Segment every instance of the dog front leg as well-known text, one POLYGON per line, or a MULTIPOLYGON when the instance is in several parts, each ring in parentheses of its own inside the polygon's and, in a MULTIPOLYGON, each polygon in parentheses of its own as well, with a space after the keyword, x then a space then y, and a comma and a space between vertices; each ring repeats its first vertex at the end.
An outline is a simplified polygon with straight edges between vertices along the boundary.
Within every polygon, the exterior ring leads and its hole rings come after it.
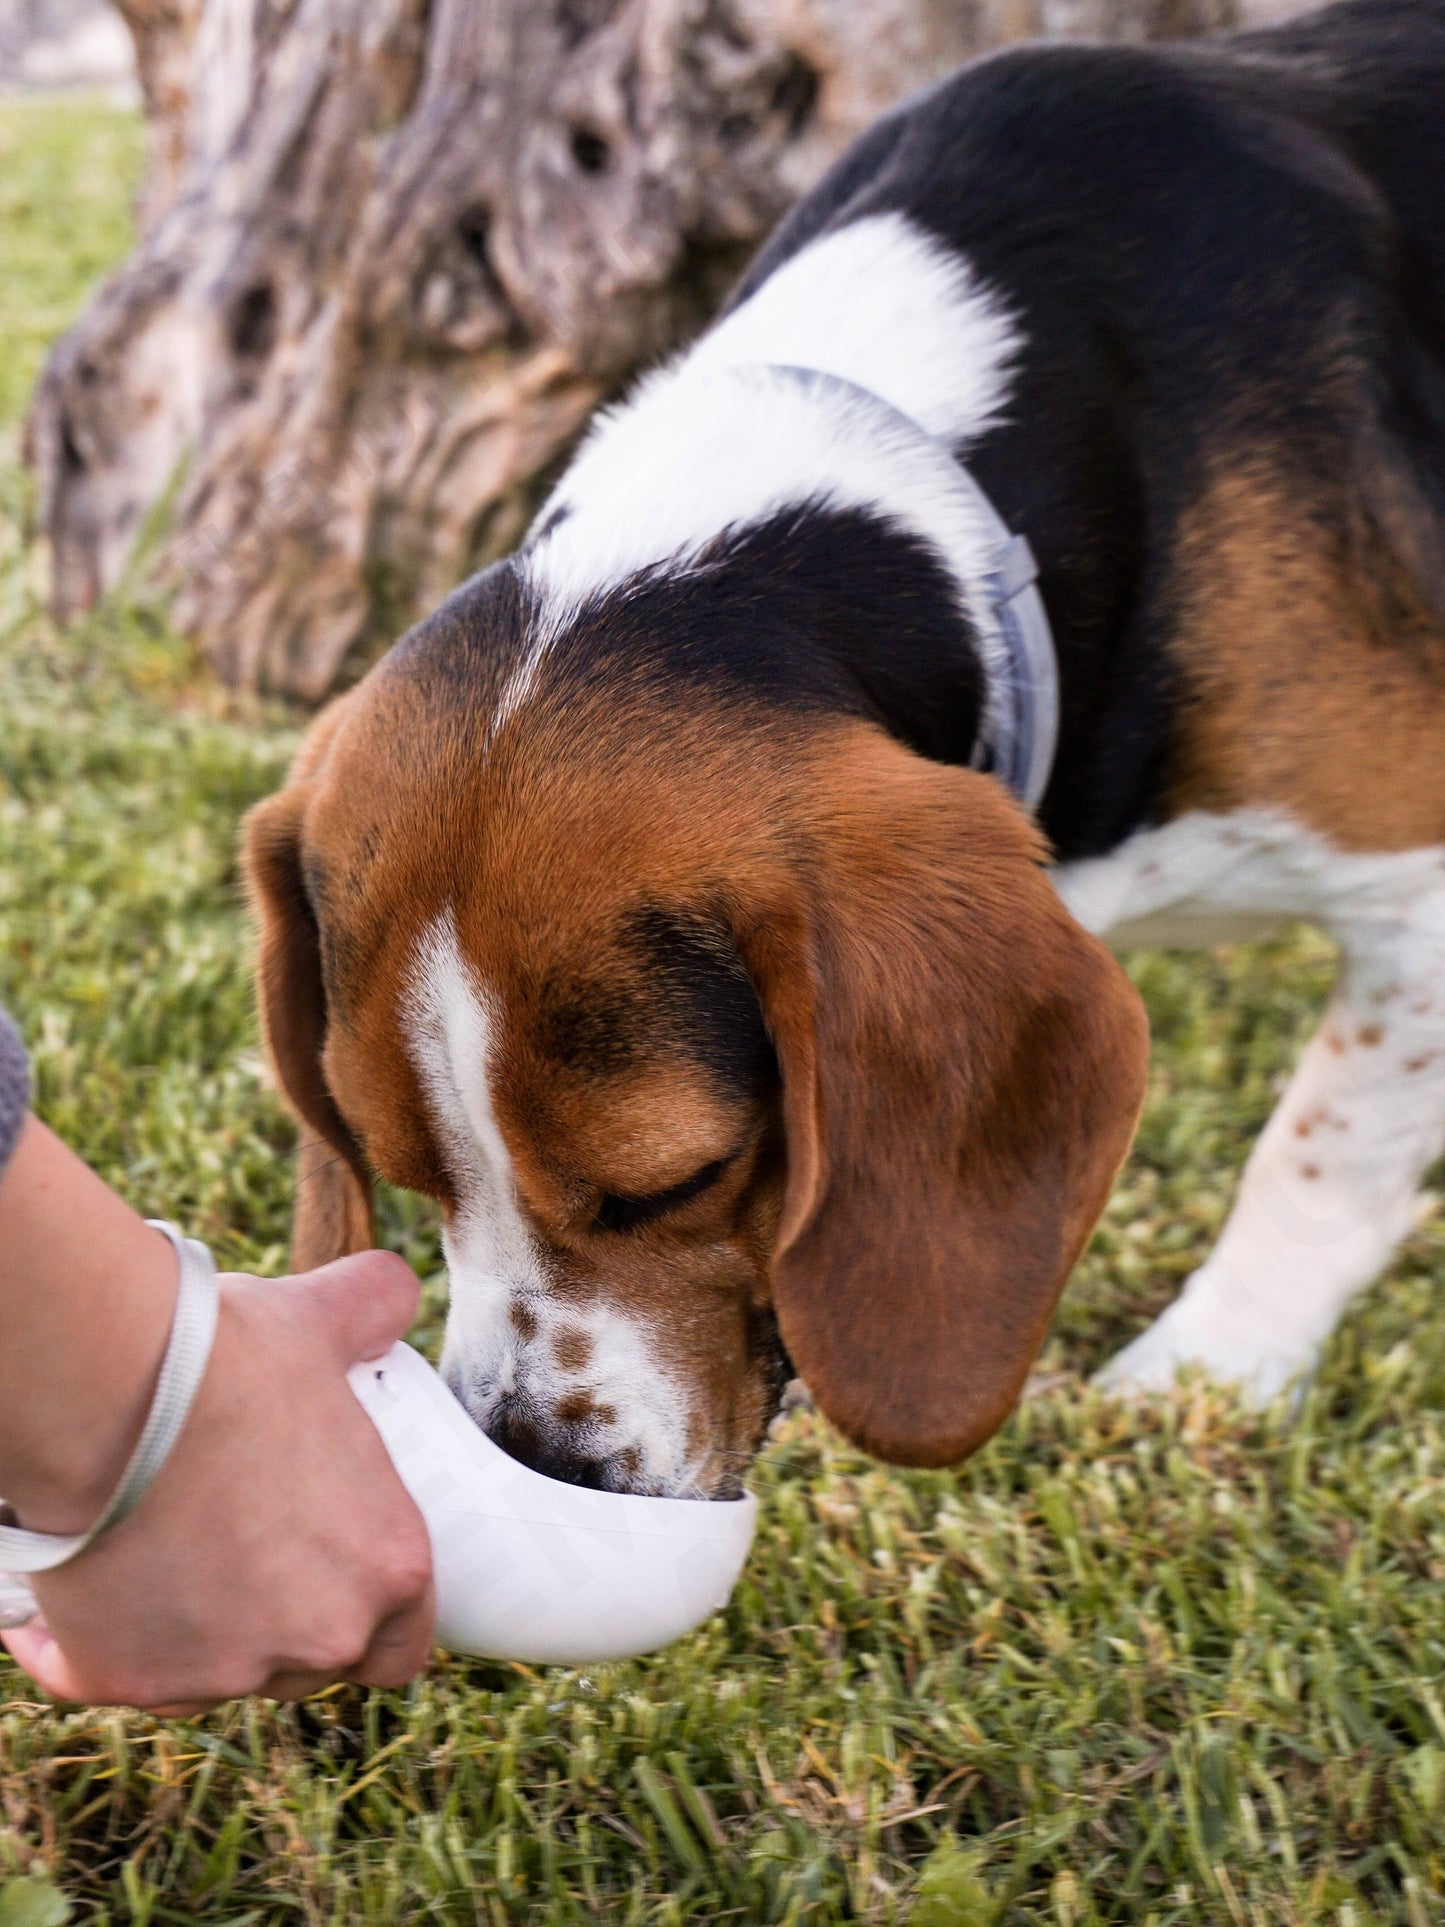
POLYGON ((1217 1246, 1168 1310, 1103 1368, 1097 1382, 1128 1393, 1166 1390, 1182 1367, 1196 1367, 1218 1382, 1236 1384, 1249 1402, 1261 1406, 1312 1367, 1350 1298, 1377 1276, 1417 1217, 1419 1180, 1445 1147, 1445 895, 1431 895, 1406 915, 1334 924, 1342 952, 1341 976, 1330 1008, 1249 1160, 1237 1199, 1217 1246))

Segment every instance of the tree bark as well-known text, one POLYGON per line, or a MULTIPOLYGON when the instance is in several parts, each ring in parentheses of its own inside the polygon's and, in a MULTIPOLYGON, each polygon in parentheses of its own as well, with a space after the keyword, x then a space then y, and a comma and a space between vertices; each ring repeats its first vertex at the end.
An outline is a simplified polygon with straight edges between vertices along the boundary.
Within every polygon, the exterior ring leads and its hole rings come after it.
POLYGON ((1232 25, 1252 0, 121 0, 136 42, 153 138, 136 251, 54 351, 38 386, 27 437, 52 553, 56 611, 66 618, 117 581, 148 514, 171 494, 164 566, 177 587, 176 612, 230 683, 319 700, 472 567, 509 549, 589 412, 628 372, 697 329, 759 239, 864 125, 898 98, 984 48, 1036 34, 1140 39, 1232 25))

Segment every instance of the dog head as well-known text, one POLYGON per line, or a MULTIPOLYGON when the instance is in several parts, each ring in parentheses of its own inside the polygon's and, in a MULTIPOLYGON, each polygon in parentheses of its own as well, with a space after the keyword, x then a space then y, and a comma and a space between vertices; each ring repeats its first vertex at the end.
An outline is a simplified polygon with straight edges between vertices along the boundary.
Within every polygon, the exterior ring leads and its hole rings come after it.
POLYGON ((277 1076, 305 1131, 296 1262, 310 1265, 368 1241, 371 1173, 439 1200, 453 1293, 442 1368, 473 1416, 514 1453, 553 1473, 610 1487, 676 1494, 729 1494, 764 1433, 791 1361, 826 1414, 864 1449, 903 1464, 951 1463, 978 1446, 1009 1412, 1130 1140, 1144 1089, 1147 1026, 1128 979, 1057 901, 1036 831, 992 778, 924 759, 859 717, 786 711, 672 676, 582 674, 526 656, 524 590, 505 564, 457 596, 316 724, 286 788, 251 814, 245 856, 262 927, 260 998, 277 1076))

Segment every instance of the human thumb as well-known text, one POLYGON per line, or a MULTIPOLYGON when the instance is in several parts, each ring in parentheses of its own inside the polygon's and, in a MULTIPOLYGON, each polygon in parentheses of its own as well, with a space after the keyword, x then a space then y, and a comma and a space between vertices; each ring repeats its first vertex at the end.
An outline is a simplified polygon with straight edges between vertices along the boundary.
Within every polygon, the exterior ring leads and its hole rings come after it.
POLYGON ((43 1619, 37 1618, 20 1627, 8 1629, 0 1638, 0 1643, 41 1688, 56 1699, 81 1702, 93 1697, 60 1648, 43 1619))
POLYGON ((379 1356, 408 1331, 418 1311, 420 1288, 416 1276, 401 1258, 386 1251, 375 1250, 348 1256, 288 1281, 292 1290, 305 1292, 305 1312, 325 1333, 342 1367, 379 1356))

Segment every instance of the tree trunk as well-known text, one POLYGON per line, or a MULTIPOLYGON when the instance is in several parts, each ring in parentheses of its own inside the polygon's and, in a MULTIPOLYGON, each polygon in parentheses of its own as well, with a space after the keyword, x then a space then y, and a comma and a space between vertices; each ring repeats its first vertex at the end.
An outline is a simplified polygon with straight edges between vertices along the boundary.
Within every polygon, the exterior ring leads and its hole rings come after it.
POLYGON ((38 386, 28 432, 62 618, 114 584, 150 511, 174 489, 165 564, 177 587, 176 611, 230 683, 320 699, 473 566, 510 548, 588 413, 629 371, 696 330, 770 225, 878 111, 982 48, 1040 33, 1138 39, 1232 24, 1251 0, 121 0, 136 41, 153 136, 137 250, 54 351, 38 386))

